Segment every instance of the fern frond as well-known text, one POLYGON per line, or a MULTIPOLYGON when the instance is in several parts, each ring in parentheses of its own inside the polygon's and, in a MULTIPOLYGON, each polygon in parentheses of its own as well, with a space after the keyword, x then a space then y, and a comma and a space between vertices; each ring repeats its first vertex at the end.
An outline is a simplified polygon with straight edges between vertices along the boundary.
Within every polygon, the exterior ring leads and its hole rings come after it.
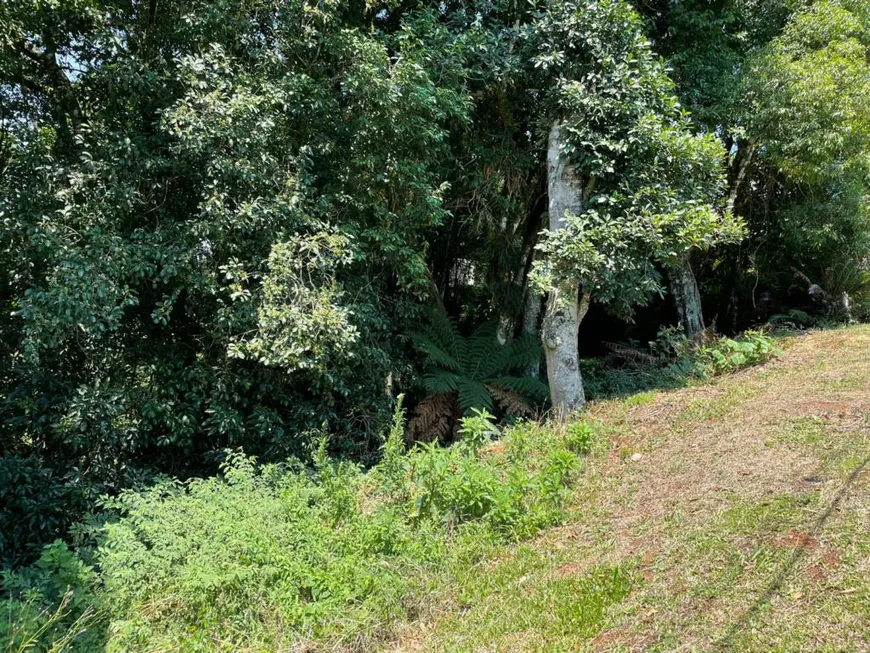
POLYGON ((516 392, 495 386, 490 385, 486 385, 487 389, 504 412, 510 416, 531 416, 534 412, 533 408, 516 392))
POLYGON ((495 371, 491 375, 505 375, 514 370, 522 369, 526 369, 531 365, 540 361, 542 355, 540 342, 536 336, 529 333, 524 333, 509 344, 509 364, 503 369, 495 371))
POLYGON ((408 434, 412 441, 421 442, 446 441, 450 439, 457 426, 458 414, 458 407, 456 393, 431 394, 418 403, 408 424, 408 434))
POLYGON ((456 320, 452 317, 440 311, 433 311, 430 315, 430 323, 433 328, 433 333, 443 349, 447 352, 457 361, 461 360, 464 347, 464 339, 461 334, 456 320))
POLYGON ((460 371, 460 363, 452 354, 435 340, 426 334, 416 333, 411 333, 410 336, 415 347, 428 357, 427 366, 440 367, 455 371, 460 371))
POLYGON ((630 346, 606 341, 602 343, 611 353, 615 358, 636 364, 653 364, 657 362, 656 357, 648 353, 630 346))
POLYGON ((432 368, 423 378, 423 384, 429 394, 434 394, 449 393, 458 390, 460 382, 463 380, 463 377, 451 371, 439 368, 432 368))
POLYGON ((480 410, 483 409, 490 411, 494 410, 493 398, 482 383, 468 378, 459 378, 457 385, 458 397, 459 405, 464 414, 470 414, 473 408, 480 410))
POLYGON ((486 322, 473 331, 468 338, 463 338, 454 322, 444 314, 433 314, 430 332, 411 334, 416 347, 428 357, 423 380, 424 386, 431 395, 456 393, 458 405, 467 414, 472 408, 494 410, 494 400, 498 399, 502 408, 514 414, 526 414, 529 401, 545 401, 549 395, 546 386, 536 379, 513 377, 509 372, 539 360, 540 352, 536 339, 528 334, 504 346, 497 339, 498 324, 494 321, 486 322), (499 398, 492 395, 485 384, 498 388, 499 398))
POLYGON ((456 361, 459 360, 463 343, 463 339, 455 319, 439 310, 432 310, 428 312, 426 328, 421 332, 417 332, 416 336, 421 336, 456 361))
POLYGON ((541 402, 545 402, 549 397, 549 389, 547 385, 536 378, 532 377, 520 377, 505 376, 489 379, 487 379, 486 384, 513 391, 526 398, 541 402))
POLYGON ((465 358, 462 362, 463 368, 469 377, 480 380, 491 374, 490 370, 494 362, 500 365, 506 354, 505 349, 497 340, 497 323, 492 320, 477 327, 467 340, 467 347, 465 353, 465 358))

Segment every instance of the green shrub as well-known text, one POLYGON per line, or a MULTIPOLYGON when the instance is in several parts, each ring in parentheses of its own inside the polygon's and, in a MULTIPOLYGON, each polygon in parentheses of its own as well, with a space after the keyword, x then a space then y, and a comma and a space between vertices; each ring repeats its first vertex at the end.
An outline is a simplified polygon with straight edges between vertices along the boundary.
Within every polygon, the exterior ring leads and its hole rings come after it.
POLYGON ((482 445, 498 432, 487 412, 478 412, 476 416, 463 419, 459 446, 440 448, 431 444, 419 446, 410 456, 412 473, 411 502, 411 516, 415 519, 430 519, 450 525, 479 520, 509 538, 523 537, 558 519, 564 489, 576 467, 576 457, 565 448, 564 442, 541 437, 530 448, 526 433, 527 425, 518 425, 504 432, 501 443, 506 453, 519 446, 523 455, 482 454, 482 445), (516 445, 512 442, 516 438, 521 441, 516 445))
POLYGON ((59 540, 44 548, 41 556, 33 565, 14 571, 2 572, 2 586, 6 598, 0 601, 0 649, 11 652, 38 651, 96 651, 102 647, 104 613, 99 610, 95 590, 97 578, 92 567, 85 564, 59 540))
POLYGON ((814 325, 818 320, 806 312, 798 309, 792 309, 782 314, 776 314, 770 317, 768 321, 771 325, 775 325, 800 329, 801 328, 807 328, 814 325))
MULTIPOLYGON (((100 571, 98 596, 107 613, 107 651, 173 650, 188 651, 241 650, 286 650, 313 640, 336 644, 351 640, 363 649, 383 633, 385 626, 406 615, 406 607, 422 581, 448 562, 448 556, 472 556, 485 544, 528 536, 561 518, 567 487, 578 461, 559 433, 525 422, 500 433, 486 412, 462 420, 461 441, 448 449, 426 444, 405 452, 401 408, 384 442, 382 462, 366 473, 354 464, 331 459, 322 444, 310 469, 296 462, 262 466, 238 452, 228 455, 220 477, 182 481, 164 478, 145 489, 127 491, 104 504, 115 517, 106 524, 96 556, 100 571)), ((53 593, 45 605, 73 615, 63 604, 63 595, 53 593)), ((15 603, 21 613, 34 614, 22 599, 15 603)), ((91 591, 81 595, 91 602, 91 591)))
POLYGON ((411 333, 413 343, 426 356, 423 383, 429 395, 456 393, 459 407, 467 417, 475 408, 494 411, 498 405, 508 415, 532 413, 531 405, 546 402, 549 396, 548 387, 536 378, 520 373, 524 369, 541 359, 540 343, 530 334, 525 334, 507 344, 500 343, 497 337, 498 322, 492 321, 482 324, 467 337, 462 335, 455 321, 440 312, 432 312, 426 332, 411 333))
POLYGON ((750 366, 765 362, 782 353, 773 339, 759 331, 745 331, 738 339, 722 338, 698 349, 694 354, 694 371, 696 375, 702 378, 728 373, 750 366))
POLYGON ((45 467, 35 458, 24 458, 16 456, 1 456, 0 461, 0 560, 0 567, 20 565, 36 558, 43 546, 64 535, 71 522, 71 515, 78 503, 75 492, 50 469, 45 467))
POLYGON ((692 375, 692 358, 683 358, 669 362, 616 368, 607 366, 600 360, 582 360, 584 388, 588 397, 593 399, 618 396, 632 395, 654 389, 665 389, 685 386, 692 375))
POLYGON ((735 338, 722 337, 704 345, 694 347, 677 327, 662 328, 656 340, 650 343, 649 353, 643 352, 644 357, 651 360, 642 364, 631 364, 620 368, 605 366, 601 360, 582 360, 584 385, 588 396, 594 398, 630 395, 655 388, 662 389, 681 387, 696 379, 704 379, 765 362, 780 354, 775 339, 759 331, 747 331, 735 338))
POLYGON ((584 455, 590 453, 593 444, 594 436, 593 430, 591 426, 584 422, 577 421, 568 425, 568 434, 566 440, 566 445, 571 452, 584 455))
POLYGON ((322 637, 347 629, 365 633, 375 616, 396 618, 400 613, 404 575, 398 557, 423 558, 425 546, 396 512, 387 506, 363 515, 355 495, 363 477, 356 467, 320 459, 315 474, 273 466, 257 468, 252 460, 238 454, 228 458, 222 478, 197 479, 184 484, 168 479, 143 492, 126 492, 111 506, 124 516, 108 527, 100 558, 106 593, 113 607, 111 650, 210 650, 229 638, 233 647, 280 648, 283 636, 322 637))

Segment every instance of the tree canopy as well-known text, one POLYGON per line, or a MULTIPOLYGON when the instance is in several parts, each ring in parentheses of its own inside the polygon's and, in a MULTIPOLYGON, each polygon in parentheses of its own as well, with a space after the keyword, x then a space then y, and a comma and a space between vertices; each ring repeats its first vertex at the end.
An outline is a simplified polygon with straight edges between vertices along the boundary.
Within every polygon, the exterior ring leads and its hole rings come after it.
POLYGON ((608 0, 559 2, 542 0, 230 1, 6 0, 0 7, 0 260, 0 456, 67 492, 73 506, 162 472, 187 477, 215 470, 231 447, 268 460, 310 457, 315 434, 328 430, 332 450, 365 462, 374 459, 399 392, 416 404, 458 391, 462 410, 507 405, 545 409, 540 382, 548 377, 553 405, 582 406, 581 358, 599 353, 601 340, 636 339, 678 322, 691 339, 711 325, 730 334, 791 310, 859 316, 870 292, 870 73, 870 7, 862 0, 608 0), (447 323, 453 363, 433 358, 418 334, 447 323), (467 336, 480 356, 459 356, 467 336), (561 393, 567 374, 580 392, 561 393))

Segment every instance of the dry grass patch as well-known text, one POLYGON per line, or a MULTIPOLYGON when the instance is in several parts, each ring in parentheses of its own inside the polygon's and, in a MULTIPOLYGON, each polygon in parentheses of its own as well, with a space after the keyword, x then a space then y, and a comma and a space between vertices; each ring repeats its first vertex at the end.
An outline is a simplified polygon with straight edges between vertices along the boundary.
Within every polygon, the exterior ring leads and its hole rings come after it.
POLYGON ((870 506, 868 415, 870 411, 870 327, 815 333, 791 339, 779 360, 698 386, 594 404, 586 414, 607 446, 590 460, 565 525, 547 530, 515 556, 504 556, 485 573, 511 582, 474 579, 477 589, 460 609, 445 607, 422 632, 416 629, 415 647, 430 650, 529 650, 652 651, 703 650, 766 651, 865 651, 870 640, 870 506), (555 616, 581 610, 594 592, 587 583, 604 569, 623 574, 631 588, 596 612, 595 629, 555 616))

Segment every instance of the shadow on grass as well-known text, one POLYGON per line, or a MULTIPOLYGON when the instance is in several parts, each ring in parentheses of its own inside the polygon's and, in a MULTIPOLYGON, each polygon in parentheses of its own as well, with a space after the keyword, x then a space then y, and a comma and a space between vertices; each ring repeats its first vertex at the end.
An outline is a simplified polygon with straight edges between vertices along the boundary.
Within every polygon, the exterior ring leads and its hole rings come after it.
POLYGON ((814 524, 810 532, 811 538, 807 538, 798 546, 784 563, 767 586, 764 591, 753 604, 728 627, 724 635, 714 643, 717 649, 728 650, 734 647, 734 638, 744 629, 751 624, 753 620, 775 596, 779 593, 787 579, 791 576, 796 565, 807 553, 807 547, 820 533, 833 513, 848 493, 857 479, 870 464, 870 454, 853 470, 843 485, 814 524))
POLYGON ((608 366, 605 359, 589 359, 581 361, 581 372, 587 397, 592 400, 605 399, 622 399, 643 392, 672 390, 686 387, 698 379, 693 376, 691 363, 676 363, 664 366, 636 366, 614 367, 608 366))
MULTIPOLYGON (((752 333, 757 339, 759 332, 748 332, 733 337, 716 336, 701 347, 670 362, 656 361, 652 353, 642 349, 633 349, 629 346, 621 347, 619 354, 593 359, 580 360, 580 369, 587 397, 591 399, 619 399, 643 392, 674 390, 707 380, 712 377, 734 373, 746 368, 762 365, 778 354, 761 351, 750 352, 749 356, 755 357, 754 361, 730 364, 723 369, 715 369, 716 358, 709 355, 710 351, 723 360, 736 354, 743 355, 744 351, 736 349, 735 341, 743 341, 752 333), (710 369, 709 376, 699 376, 697 363, 710 369), (705 363, 704 352, 708 352, 705 363)), ((794 330, 780 327, 773 330, 767 329, 764 333, 770 346, 776 349, 776 344, 788 339, 805 336, 813 332, 808 330, 794 330)))

